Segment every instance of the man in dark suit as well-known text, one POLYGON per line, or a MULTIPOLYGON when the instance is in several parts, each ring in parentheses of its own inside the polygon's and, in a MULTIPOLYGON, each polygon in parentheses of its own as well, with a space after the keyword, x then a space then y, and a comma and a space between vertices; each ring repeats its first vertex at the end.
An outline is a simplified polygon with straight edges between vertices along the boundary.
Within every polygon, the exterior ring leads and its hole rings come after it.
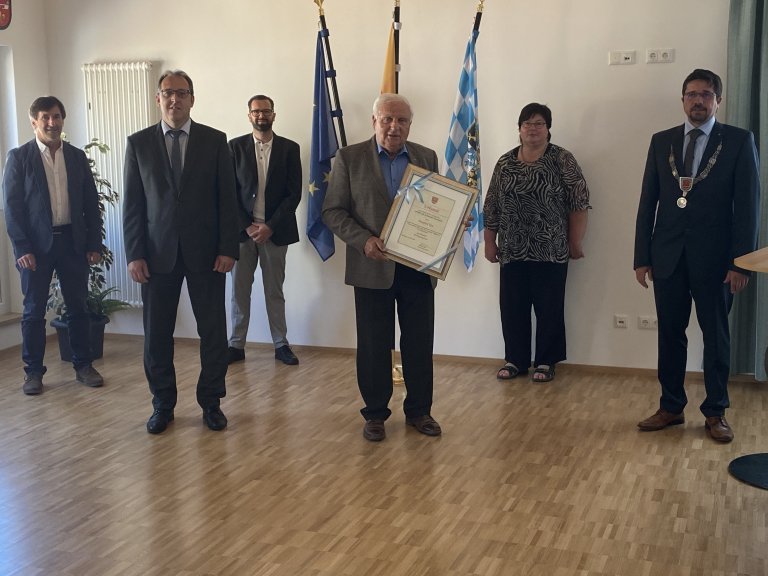
POLYGON ((6 226, 13 248, 24 297, 22 321, 22 358, 25 364, 24 394, 35 395, 43 392, 44 359, 46 338, 45 331, 45 317, 51 279, 54 270, 58 276, 68 315, 68 327, 73 364, 78 381, 90 387, 103 386, 103 377, 91 366, 92 354, 90 348, 90 319, 86 304, 90 264, 98 264, 101 260, 101 219, 96 188, 87 157, 83 152, 61 139, 66 111, 60 100, 52 96, 36 98, 28 111, 36 138, 10 151, 7 157, 3 181, 6 226))
POLYGON ((687 358, 687 329, 693 300, 704 343, 703 364, 706 397, 700 408, 705 418, 705 428, 710 437, 719 442, 731 442, 734 433, 725 418, 725 411, 729 406, 727 386, 730 366, 730 340, 728 317, 734 295, 746 286, 750 273, 734 266, 734 259, 756 249, 759 211, 759 182, 757 153, 752 132, 717 122, 715 115, 722 98, 722 82, 718 75, 708 70, 696 69, 684 81, 682 91, 683 108, 687 118, 683 125, 655 134, 652 139, 646 165, 637 217, 634 260, 637 281, 647 289, 646 279, 653 281, 659 329, 658 376, 662 392, 658 411, 637 425, 641 430, 653 431, 684 422, 683 410, 687 402, 684 386, 687 358))
POLYGON ((231 270, 238 252, 234 173, 224 133, 191 120, 190 112, 195 100, 192 80, 183 70, 165 71, 160 77, 156 99, 163 121, 128 137, 124 175, 124 238, 129 272, 134 281, 142 283, 143 316, 145 333, 144 369, 153 397, 154 412, 147 422, 148 433, 162 433, 173 419, 177 396, 176 376, 173 361, 173 336, 181 287, 185 279, 200 338, 201 370, 197 384, 197 400, 203 411, 203 420, 210 430, 223 430, 227 425, 227 420, 220 408, 220 399, 224 397, 227 360, 225 293, 225 274, 231 270))
POLYGON ((354 286, 357 334, 357 380, 365 405, 361 412, 366 421, 362 434, 370 441, 382 441, 385 436, 384 422, 391 414, 388 404, 392 394, 391 350, 394 342, 395 304, 400 324, 403 372, 408 393, 403 406, 407 423, 422 433, 432 436, 441 435, 441 428, 431 415, 433 387, 434 295, 435 280, 428 275, 389 260, 380 235, 408 163, 437 172, 437 157, 434 151, 407 140, 412 120, 412 111, 408 100, 397 94, 383 94, 374 101, 372 123, 375 134, 372 139, 341 149, 337 155, 323 207, 323 221, 346 245, 346 284, 354 286))
POLYGON ((240 234, 239 259, 232 271, 232 331, 229 343, 229 363, 240 361, 246 356, 244 350, 250 317, 252 285, 257 264, 261 264, 266 309, 276 358, 286 364, 295 365, 299 363, 287 340, 283 286, 288 245, 298 242, 299 238, 295 212, 301 198, 301 170, 300 149, 297 143, 274 134, 272 127, 275 118, 274 103, 268 96, 255 95, 248 102, 248 117, 253 127, 252 133, 230 140, 229 145, 235 166, 240 234))

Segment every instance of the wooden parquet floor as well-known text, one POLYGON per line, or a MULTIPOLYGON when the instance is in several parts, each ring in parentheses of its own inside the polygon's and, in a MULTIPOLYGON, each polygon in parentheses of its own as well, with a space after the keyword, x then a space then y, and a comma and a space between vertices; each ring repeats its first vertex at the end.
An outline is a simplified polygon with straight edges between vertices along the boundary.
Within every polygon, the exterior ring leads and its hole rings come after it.
POLYGON ((22 395, 19 349, 0 352, 0 573, 4 576, 494 576, 498 575, 757 576, 768 575, 768 492, 735 481, 726 471, 730 459, 753 452, 768 452, 768 391, 763 384, 733 382, 728 416, 737 436, 731 445, 717 445, 706 437, 697 407, 703 398, 703 385, 690 382, 686 425, 653 433, 638 433, 635 423, 655 410, 659 390, 653 375, 560 367, 555 382, 538 386, 523 378, 504 383, 495 380, 496 365, 439 359, 436 363, 436 399, 433 413, 445 429, 442 438, 428 438, 405 426, 400 406, 404 389, 396 389, 385 441, 376 445, 363 440, 353 354, 296 348, 302 364, 292 368, 275 362, 270 348, 249 346, 246 361, 231 367, 223 408, 231 425, 218 434, 205 429, 193 394, 198 368, 196 341, 178 341, 176 356, 181 395, 174 422, 163 436, 149 436, 144 427, 152 408, 141 364, 141 338, 108 336, 105 358, 95 364, 108 380, 103 389, 90 389, 76 383, 70 366, 57 359, 50 341, 45 393, 37 398, 22 395))

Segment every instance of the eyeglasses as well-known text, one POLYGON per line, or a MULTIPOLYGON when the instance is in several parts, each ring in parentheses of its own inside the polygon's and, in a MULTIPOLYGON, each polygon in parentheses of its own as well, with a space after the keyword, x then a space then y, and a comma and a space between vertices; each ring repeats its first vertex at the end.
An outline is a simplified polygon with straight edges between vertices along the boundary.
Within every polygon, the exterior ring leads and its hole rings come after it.
POLYGON ((275 112, 271 109, 259 109, 257 110, 250 110, 249 113, 252 116, 270 116, 275 112))
POLYGON ((158 92, 165 98, 170 98, 175 95, 178 99, 185 99, 193 93, 188 89, 162 89, 158 92))
POLYGON ((705 101, 710 101, 715 98, 716 94, 710 91, 689 91, 684 94, 684 98, 689 101, 692 101, 700 98, 705 101))
POLYGON ((383 125, 387 126, 396 123, 398 126, 403 127, 407 126, 411 123, 411 119, 402 117, 397 118, 389 116, 378 116, 378 121, 383 125))
POLYGON ((544 121, 523 121, 521 124, 523 128, 530 129, 537 129, 541 128, 546 127, 547 123, 544 121))

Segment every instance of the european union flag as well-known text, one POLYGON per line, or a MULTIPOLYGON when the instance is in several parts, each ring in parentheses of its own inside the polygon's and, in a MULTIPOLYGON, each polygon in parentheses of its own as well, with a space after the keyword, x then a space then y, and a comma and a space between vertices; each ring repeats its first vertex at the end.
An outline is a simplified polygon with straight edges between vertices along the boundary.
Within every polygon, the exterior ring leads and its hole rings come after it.
POLYGON ((442 174, 461 183, 477 187, 479 194, 471 212, 473 219, 470 228, 464 232, 464 262, 468 271, 472 270, 482 237, 483 224, 482 213, 482 189, 480 163, 480 147, 477 84, 477 68, 475 48, 479 30, 475 28, 468 42, 463 65, 445 153, 445 163, 442 174))
POLYGON ((336 252, 333 233, 326 227, 322 220, 322 207, 326 193, 331 169, 331 161, 338 149, 338 142, 332 115, 326 79, 328 75, 326 68, 322 37, 329 32, 325 29, 318 32, 314 89, 314 99, 310 161, 310 175, 308 205, 307 236, 324 262, 336 252))

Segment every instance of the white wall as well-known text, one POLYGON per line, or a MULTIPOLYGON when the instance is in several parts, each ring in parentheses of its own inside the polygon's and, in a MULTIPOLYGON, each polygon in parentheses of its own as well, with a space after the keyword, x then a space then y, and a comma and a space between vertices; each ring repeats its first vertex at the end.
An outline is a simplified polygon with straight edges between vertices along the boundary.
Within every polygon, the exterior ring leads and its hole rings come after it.
MULTIPOLYGON (((571 264, 567 293, 568 361, 581 364, 653 367, 656 361, 655 332, 636 329, 637 314, 654 314, 652 294, 637 285, 632 270, 634 220, 647 147, 652 133, 683 121, 679 92, 684 76, 697 66, 725 73, 728 3, 721 0, 645 0, 542 0, 534 2, 487 1, 478 44, 480 114, 484 182, 487 188, 496 158, 517 143, 516 119, 521 107, 531 101, 547 102, 553 110, 553 141, 571 150, 580 162, 591 189, 593 207, 585 247, 587 259, 571 264), (637 49, 638 65, 608 67, 607 52, 613 49, 637 49), (675 64, 645 65, 646 48, 676 48, 675 64), (618 312, 630 315, 630 329, 613 329, 613 314, 618 312)), ((67 128, 73 142, 85 141, 81 65, 92 61, 150 59, 164 68, 183 68, 194 78, 196 95, 193 119, 222 129, 231 137, 247 132, 246 101, 253 93, 267 93, 276 100, 276 132, 300 142, 307 180, 317 8, 310 0, 232 0, 214 3, 198 0, 171 5, 143 0, 107 3, 102 0, 45 1, 45 17, 51 89, 68 104, 67 128)), ((402 1, 401 65, 400 90, 414 105, 415 119, 410 138, 443 152, 460 69, 477 2, 450 0, 402 1)), ((328 0, 325 5, 349 143, 370 137, 370 104, 378 92, 393 2, 389 0, 328 0)), ((355 347, 352 289, 343 285, 344 247, 338 243, 336 256, 323 265, 302 233, 302 243, 290 247, 286 286, 289 334, 292 344, 355 347)), ((498 268, 481 259, 469 276, 458 261, 437 291, 436 354, 502 358, 503 354, 497 304, 498 268)), ((269 342, 258 281, 254 287, 254 313, 249 341, 269 342)), ((119 315, 110 326, 113 331, 141 333, 139 311, 119 315)), ((183 302, 177 335, 193 337, 196 328, 187 301, 183 302)), ((689 369, 700 369, 702 341, 692 329, 689 369)), ((306 220, 305 199, 298 212, 302 229, 306 220)), ((15 2, 14 11, 24 13, 26 5, 15 2)))

